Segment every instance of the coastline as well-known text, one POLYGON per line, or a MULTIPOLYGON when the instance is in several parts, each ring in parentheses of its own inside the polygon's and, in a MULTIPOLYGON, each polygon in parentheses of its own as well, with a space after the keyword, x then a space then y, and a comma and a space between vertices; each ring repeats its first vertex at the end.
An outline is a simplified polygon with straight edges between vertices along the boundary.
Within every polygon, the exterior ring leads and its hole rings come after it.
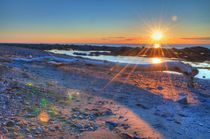
POLYGON ((176 49, 178 48, 155 48, 140 46, 142 47, 135 47, 135 48, 123 46, 119 47, 105 46, 83 45, 71 44, 26 44, 6 43, 2 43, 1 42, 0 47, 4 46, 13 47, 17 47, 34 49, 39 50, 54 50, 52 49, 61 50, 68 50, 89 51, 97 51, 95 52, 90 53, 90 55, 101 55, 122 56, 133 56, 148 57, 152 57, 156 56, 158 57, 173 58, 177 58, 188 61, 193 62, 199 62, 210 61, 210 49, 200 46, 196 46, 188 48, 176 49), (105 52, 96 52, 99 51, 109 51, 109 53, 105 52))
MULTIPOLYGON (((22 136, 30 138, 32 137, 39 138, 45 136, 49 137, 80 138, 90 137, 97 138, 103 136, 107 136, 110 138, 200 138, 206 138, 210 136, 209 128, 209 122, 210 96, 209 92, 210 88, 210 80, 195 79, 195 88, 188 88, 185 80, 182 75, 177 75, 161 72, 146 72, 127 70, 122 71, 123 67, 117 65, 103 64, 97 65, 85 62, 85 59, 63 55, 44 52, 43 50, 26 48, 1 46, 0 58, 1 80, 1 90, 0 94, 1 102, 5 104, 1 106, 0 111, 1 135, 9 137, 22 136), (50 108, 52 104, 56 108, 59 114, 53 116, 49 115, 49 120, 46 124, 39 121, 37 115, 31 115, 32 107, 34 105, 41 109, 39 105, 41 98, 47 99, 50 108), (50 61, 50 59, 45 59, 41 61, 30 61, 30 62, 14 60, 16 58, 24 58, 28 59, 46 56, 51 56, 59 58, 74 59, 74 62, 67 64, 60 62, 50 61), (69 92, 73 97, 74 99, 69 98, 69 92), (12 100, 13 104, 5 103, 12 100), (33 134, 28 133, 27 129, 33 134), (19 105, 19 111, 16 110, 19 105), (180 96, 185 97, 180 99, 180 96)), ((49 111, 49 107, 41 108, 45 111, 49 111)))

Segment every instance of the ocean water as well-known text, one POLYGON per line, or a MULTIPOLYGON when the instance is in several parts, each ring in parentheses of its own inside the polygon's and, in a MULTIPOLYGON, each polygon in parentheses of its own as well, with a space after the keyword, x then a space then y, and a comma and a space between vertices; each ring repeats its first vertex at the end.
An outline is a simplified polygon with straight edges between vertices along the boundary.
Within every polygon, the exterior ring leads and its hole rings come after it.
MULTIPOLYGON (((64 50, 49 50, 49 52, 60 54, 63 54, 76 57, 81 57, 90 59, 107 61, 119 63, 137 64, 153 64, 170 61, 177 61, 177 59, 161 58, 149 58, 145 57, 129 56, 118 56, 104 55, 94 56, 90 56, 88 55, 92 52, 97 52, 95 51, 82 51, 64 50), (77 55, 76 53, 85 54, 83 55, 77 55)), ((202 79, 210 79, 210 61, 202 62, 193 62, 181 61, 188 64, 189 64, 194 67, 197 67, 199 71, 199 74, 195 77, 202 79)), ((107 50, 106 52, 108 52, 107 50)))
MULTIPOLYGON (((154 45, 152 44, 113 44, 109 43, 111 44, 107 43, 76 43, 74 44, 82 45, 86 45, 99 46, 103 46, 118 47, 133 47, 131 48, 140 47, 150 47, 154 45)), ((179 49, 193 47, 200 46, 205 47, 209 49, 210 49, 210 44, 161 44, 161 47, 166 48, 175 48, 179 49)))

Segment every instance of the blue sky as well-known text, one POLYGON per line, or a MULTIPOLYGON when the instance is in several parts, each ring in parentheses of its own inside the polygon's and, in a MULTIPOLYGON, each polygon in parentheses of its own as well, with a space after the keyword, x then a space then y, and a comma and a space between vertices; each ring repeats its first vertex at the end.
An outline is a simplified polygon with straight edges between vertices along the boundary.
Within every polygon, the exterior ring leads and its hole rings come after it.
POLYGON ((137 41, 147 36, 151 28, 155 28, 161 26, 161 28, 169 28, 168 36, 176 38, 187 38, 191 39, 196 38, 197 42, 201 37, 203 41, 210 36, 210 11, 209 13, 210 5, 210 0, 103 0, 105 1, 99 0, 0 0, 0 31, 1 42, 47 42, 101 42, 106 41, 115 42, 126 41, 121 39, 124 38, 137 41), (173 22, 172 17, 176 17, 174 21, 173 22))

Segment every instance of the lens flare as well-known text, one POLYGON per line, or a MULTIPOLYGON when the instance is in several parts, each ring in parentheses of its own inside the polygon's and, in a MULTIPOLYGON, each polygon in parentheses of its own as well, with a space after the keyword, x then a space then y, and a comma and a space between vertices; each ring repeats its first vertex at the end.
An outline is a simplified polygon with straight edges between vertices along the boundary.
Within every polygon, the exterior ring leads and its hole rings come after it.
POLYGON ((38 116, 38 119, 42 122, 48 122, 49 121, 49 117, 47 113, 48 112, 43 111, 42 110, 38 116))

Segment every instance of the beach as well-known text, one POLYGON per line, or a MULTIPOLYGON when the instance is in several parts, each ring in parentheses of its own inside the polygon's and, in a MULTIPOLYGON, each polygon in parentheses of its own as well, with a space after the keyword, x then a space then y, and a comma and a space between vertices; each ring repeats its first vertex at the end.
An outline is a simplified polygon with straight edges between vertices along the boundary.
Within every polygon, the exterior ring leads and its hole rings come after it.
POLYGON ((101 138, 116 139, 167 138, 179 139, 184 138, 188 139, 207 138, 210 136, 210 91, 210 80, 194 79, 194 87, 188 87, 187 82, 183 75, 179 74, 172 74, 167 72, 143 71, 139 71, 133 67, 126 68, 122 66, 104 61, 94 60, 52 53, 42 50, 19 47, 11 46, 13 47, 1 46, 0 57, 0 89, 0 113, 1 137, 14 138, 79 138, 84 139, 91 138, 96 139, 101 138))

